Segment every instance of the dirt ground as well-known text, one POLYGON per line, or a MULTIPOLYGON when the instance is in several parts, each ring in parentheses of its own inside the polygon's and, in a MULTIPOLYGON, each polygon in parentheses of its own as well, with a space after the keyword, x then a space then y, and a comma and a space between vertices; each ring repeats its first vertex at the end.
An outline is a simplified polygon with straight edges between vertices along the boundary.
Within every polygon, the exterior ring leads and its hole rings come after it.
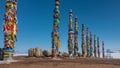
POLYGON ((20 60, 20 62, 16 62, 8 64, 0 64, 0 68, 120 68, 120 59, 101 59, 99 58, 100 59, 96 58, 70 58, 72 59, 68 58, 61 58, 61 60, 52 60, 51 58, 39 57, 41 58, 36 58, 22 57, 14 57, 15 60, 20 60))

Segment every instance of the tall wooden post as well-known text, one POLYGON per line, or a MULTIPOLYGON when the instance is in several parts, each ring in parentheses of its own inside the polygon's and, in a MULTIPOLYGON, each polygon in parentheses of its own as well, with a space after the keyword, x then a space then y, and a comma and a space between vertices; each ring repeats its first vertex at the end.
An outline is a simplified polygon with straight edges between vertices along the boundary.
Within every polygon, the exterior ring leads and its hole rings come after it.
POLYGON ((82 46, 81 44, 82 49, 82 53, 83 57, 86 57, 87 56, 86 52, 86 48, 84 36, 85 36, 84 29, 84 24, 82 24, 82 46))
POLYGON ((52 56, 53 58, 57 58, 58 56, 58 51, 60 50, 58 50, 60 46, 60 40, 59 33, 59 29, 60 17, 60 13, 59 8, 60 4, 60 0, 55 0, 56 4, 55 2, 54 16, 54 21, 52 33, 52 56))
POLYGON ((98 58, 100 58, 100 46, 99 41, 99 37, 97 37, 97 44, 98 54, 98 58))
POLYGON ((77 56, 78 56, 78 18, 76 16, 74 26, 74 55, 77 56))
POLYGON ((86 43, 87 53, 87 57, 90 57, 90 48, 89 41, 90 43, 89 39, 88 30, 88 26, 86 29, 86 43))
POLYGON ((103 58, 105 58, 105 54, 104 47, 104 41, 102 41, 102 54, 103 58))
POLYGON ((94 56, 93 55, 93 51, 92 44, 92 32, 90 32, 90 57, 94 56))
POLYGON ((96 52, 96 35, 94 35, 94 57, 97 57, 96 52))
POLYGON ((17 41, 16 34, 17 36, 17 29, 18 31, 17 26, 17 15, 16 17, 17 13, 17 0, 5 0, 5 8, 4 21, 3 25, 4 39, 4 58, 8 58, 10 61, 12 58, 12 56, 14 53, 15 41, 17 41))
POLYGON ((69 26, 68 33, 68 48, 69 56, 73 56, 74 46, 74 31, 73 24, 73 20, 72 15, 73 17, 72 12, 72 10, 70 10, 69 15, 69 24, 68 28, 69 26))

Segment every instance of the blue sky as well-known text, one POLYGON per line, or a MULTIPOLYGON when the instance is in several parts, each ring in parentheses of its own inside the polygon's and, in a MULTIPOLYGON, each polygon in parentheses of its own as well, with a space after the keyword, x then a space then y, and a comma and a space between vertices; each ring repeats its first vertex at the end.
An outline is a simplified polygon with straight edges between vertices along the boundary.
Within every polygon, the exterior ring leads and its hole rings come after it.
MULTIPOLYGON (((105 42, 105 49, 109 49, 116 50, 120 49, 120 30, 119 32, 120 26, 120 0, 59 0, 61 1, 60 10, 60 29, 59 29, 61 44, 60 51, 67 51, 68 28, 69 18, 69 10, 72 9, 73 11, 73 17, 74 17, 78 16, 79 20, 79 47, 81 52, 81 23, 85 23, 89 28, 90 32, 91 30, 93 34, 95 34, 100 37, 100 45, 102 44, 102 40, 106 41, 105 42)), ((18 8, 17 12, 18 22, 18 34, 17 36, 18 40, 16 43, 15 50, 18 51, 22 51, 24 52, 28 50, 29 48, 38 46, 44 50, 45 49, 51 49, 51 44, 52 46, 51 39, 51 34, 53 23, 53 18, 54 0, 18 0, 18 8)), ((5 4, 4 0, 1 0, 0 3, 0 24, 0 47, 2 47, 4 46, 3 41, 3 34, 2 29, 4 9, 5 8, 5 4)))

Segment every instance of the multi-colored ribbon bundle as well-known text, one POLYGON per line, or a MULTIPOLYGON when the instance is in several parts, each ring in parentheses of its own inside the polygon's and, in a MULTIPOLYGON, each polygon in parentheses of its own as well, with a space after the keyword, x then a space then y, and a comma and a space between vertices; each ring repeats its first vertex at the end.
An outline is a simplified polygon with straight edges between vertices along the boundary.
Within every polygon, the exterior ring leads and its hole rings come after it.
POLYGON ((68 46, 69 54, 70 56, 73 52, 74 48, 74 42, 73 44, 74 40, 74 32, 73 23, 72 14, 72 10, 70 10, 69 19, 69 24, 68 37, 68 46))
POLYGON ((59 29, 60 17, 59 19, 60 13, 59 8, 60 4, 59 0, 55 0, 56 2, 54 12, 54 21, 52 35, 52 52, 54 56, 58 51, 59 46, 60 48, 60 40, 58 32, 59 32, 58 29, 59 29))
POLYGON ((16 9, 17 11, 17 0, 5 0, 6 6, 5 4, 5 9, 6 11, 4 15, 5 18, 4 19, 3 27, 4 37, 4 55, 8 55, 12 54, 14 50, 13 50, 15 45, 15 43, 14 45, 15 41, 17 41, 16 35, 18 30, 16 23, 17 25, 16 9))
POLYGON ((78 56, 78 18, 76 16, 75 20, 74 29, 74 55, 77 56, 78 56))

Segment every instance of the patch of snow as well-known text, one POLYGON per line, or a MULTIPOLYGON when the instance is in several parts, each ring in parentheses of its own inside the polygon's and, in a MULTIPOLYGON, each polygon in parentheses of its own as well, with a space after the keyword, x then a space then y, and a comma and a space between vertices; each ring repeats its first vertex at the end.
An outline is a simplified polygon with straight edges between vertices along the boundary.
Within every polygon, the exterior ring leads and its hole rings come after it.
POLYGON ((26 53, 20 53, 22 54, 17 53, 12 56, 28 56, 28 54, 26 53))

